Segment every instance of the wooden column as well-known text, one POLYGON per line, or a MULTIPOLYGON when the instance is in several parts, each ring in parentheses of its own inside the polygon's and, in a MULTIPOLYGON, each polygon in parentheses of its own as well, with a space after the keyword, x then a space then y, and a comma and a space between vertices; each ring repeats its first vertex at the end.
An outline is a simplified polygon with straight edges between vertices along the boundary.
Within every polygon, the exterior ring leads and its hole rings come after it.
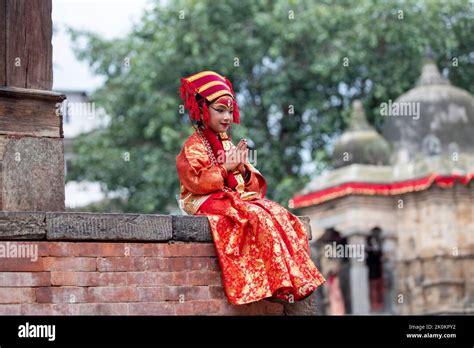
POLYGON ((52 4, 51 0, 0 0, 0 211, 64 211, 64 159, 61 105, 66 96, 51 91, 53 82, 52 65, 52 4))

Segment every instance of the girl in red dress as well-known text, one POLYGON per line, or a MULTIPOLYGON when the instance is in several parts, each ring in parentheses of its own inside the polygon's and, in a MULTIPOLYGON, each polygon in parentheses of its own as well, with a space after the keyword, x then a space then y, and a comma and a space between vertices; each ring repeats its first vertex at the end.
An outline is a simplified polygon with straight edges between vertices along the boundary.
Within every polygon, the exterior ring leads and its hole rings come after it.
POLYGON ((267 298, 282 299, 290 302, 304 299, 326 281, 312 261, 306 232, 300 220, 280 205, 265 198, 266 184, 264 176, 248 161, 246 140, 241 140, 235 147, 227 133, 232 122, 239 123, 239 112, 233 89, 229 80, 220 74, 210 71, 204 71, 182 79, 180 94, 189 112, 191 120, 198 121, 194 127, 195 131, 185 142, 181 151, 176 160, 177 170, 180 181, 180 206, 188 215, 207 215, 221 270, 224 288, 228 301, 232 304, 244 304, 267 298))

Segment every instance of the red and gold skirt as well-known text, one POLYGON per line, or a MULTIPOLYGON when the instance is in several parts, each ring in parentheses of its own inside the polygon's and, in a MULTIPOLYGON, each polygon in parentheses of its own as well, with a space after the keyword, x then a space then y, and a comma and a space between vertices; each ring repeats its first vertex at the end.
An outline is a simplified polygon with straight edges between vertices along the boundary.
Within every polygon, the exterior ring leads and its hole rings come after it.
POLYGON ((229 302, 233 304, 245 304, 269 297, 284 299, 290 302, 301 300, 309 295, 326 281, 311 259, 307 234, 301 221, 294 215, 280 205, 267 199, 255 199, 247 201, 242 200, 237 192, 219 192, 208 198, 195 214, 208 216, 222 274, 224 289, 229 302))

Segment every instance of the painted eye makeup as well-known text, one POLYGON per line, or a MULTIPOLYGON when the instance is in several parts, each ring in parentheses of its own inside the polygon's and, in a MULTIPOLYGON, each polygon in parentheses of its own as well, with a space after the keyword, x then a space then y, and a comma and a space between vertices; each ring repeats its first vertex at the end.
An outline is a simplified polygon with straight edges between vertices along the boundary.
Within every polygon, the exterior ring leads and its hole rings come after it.
MULTIPOLYGON (((227 111, 228 110, 222 109, 214 109, 220 113, 223 113, 227 111)), ((228 111, 230 112, 228 113, 233 113, 233 109, 228 111)))

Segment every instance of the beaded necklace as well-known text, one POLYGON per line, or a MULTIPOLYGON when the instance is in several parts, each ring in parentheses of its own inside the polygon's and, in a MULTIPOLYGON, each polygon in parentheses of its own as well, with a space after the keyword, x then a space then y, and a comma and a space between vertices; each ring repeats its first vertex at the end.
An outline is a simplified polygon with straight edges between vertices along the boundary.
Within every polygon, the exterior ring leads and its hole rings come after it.
MULTIPOLYGON (((211 160, 212 165, 216 166, 219 165, 216 158, 208 141, 202 132, 201 128, 195 125, 193 127, 203 142, 206 148, 208 155, 211 160)), ((230 188, 224 185, 223 191, 228 192, 232 192, 234 191, 230 188)))

